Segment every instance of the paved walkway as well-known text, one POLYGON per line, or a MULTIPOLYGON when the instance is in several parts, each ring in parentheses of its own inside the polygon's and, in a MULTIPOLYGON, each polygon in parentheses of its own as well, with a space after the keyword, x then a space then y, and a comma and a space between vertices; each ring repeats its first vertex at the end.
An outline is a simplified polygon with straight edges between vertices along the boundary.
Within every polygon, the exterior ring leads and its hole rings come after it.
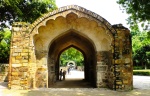
MULTIPOLYGON (((75 88, 77 87, 76 83, 78 82, 72 83, 74 84, 71 86, 75 86, 73 88, 69 88, 70 85, 69 85, 65 88, 63 88, 61 87, 60 86, 62 86, 61 83, 60 84, 61 80, 58 84, 57 82, 57 87, 59 86, 60 87, 60 88, 43 88, 30 90, 18 90, 10 89, 12 90, 7 89, 7 82, 1 82, 0 85, 0 96, 150 96, 150 77, 146 76, 133 76, 134 80, 133 86, 134 84, 134 90, 133 90, 126 92, 121 92, 115 91, 105 88, 89 88, 91 87, 86 88, 82 87, 83 88, 75 88)), ((67 81, 73 80, 78 81, 79 85, 81 85, 83 82, 83 76, 84 76, 82 72, 77 72, 75 77, 74 75, 73 77, 74 72, 72 72, 71 75, 67 75, 67 77, 66 83, 69 84, 67 81)), ((87 86, 88 84, 85 82, 83 83, 87 86)))
POLYGON ((90 84, 90 83, 85 81, 84 78, 84 72, 82 71, 71 71, 70 74, 66 74, 66 80, 59 81, 55 83, 57 84, 53 85, 55 86, 51 86, 51 88, 93 88, 90 84))
POLYGON ((134 88, 141 89, 149 89, 150 91, 150 76, 133 76, 133 84, 134 88))

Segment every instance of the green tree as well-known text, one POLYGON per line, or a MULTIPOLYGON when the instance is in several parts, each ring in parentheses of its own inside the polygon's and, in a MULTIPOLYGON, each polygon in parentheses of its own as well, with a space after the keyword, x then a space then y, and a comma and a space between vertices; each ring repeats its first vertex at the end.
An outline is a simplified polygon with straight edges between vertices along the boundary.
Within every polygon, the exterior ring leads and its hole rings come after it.
POLYGON ((0 31, 0 61, 1 63, 5 63, 8 62, 9 58, 10 45, 10 41, 11 33, 9 29, 8 28, 4 28, 4 30, 2 31, 0 31))
POLYGON ((17 22, 15 21, 23 22, 21 21, 26 22, 32 23, 34 21, 40 16, 45 13, 53 10, 57 8, 55 2, 55 0, 1 0, 0 3, 0 16, 1 30, 4 27, 9 27, 14 21, 17 22))
POLYGON ((150 58, 149 54, 150 52, 150 41, 147 37, 147 33, 145 32, 141 32, 137 34, 136 32, 132 32, 131 30, 132 35, 133 33, 137 35, 133 35, 132 38, 132 44, 133 58, 134 63, 135 61, 134 66, 141 66, 146 69, 148 65, 148 68, 150 68, 149 62, 150 58))
POLYGON ((41 16, 45 13, 53 10, 57 8, 56 3, 55 5, 55 0, 0 0, 0 43, 1 41, 0 50, 0 62, 8 62, 9 53, 10 39, 10 33, 7 39, 4 37, 7 36, 8 31, 7 27, 8 28, 11 30, 11 26, 13 22, 24 22, 33 23, 37 18, 41 16))
POLYGON ((149 32, 150 28, 150 9, 149 11, 150 7, 150 0, 119 0, 116 2, 122 6, 122 10, 125 10, 128 15, 129 13, 128 24, 130 24, 130 27, 133 28, 139 24, 141 24, 141 25, 143 28, 144 29, 148 30, 149 32))
POLYGON ((72 47, 68 49, 63 52, 62 53, 60 56, 61 66, 66 66, 66 65, 69 61, 73 61, 77 63, 76 64, 79 66, 82 66, 83 64, 84 58, 82 53, 76 49, 72 47))

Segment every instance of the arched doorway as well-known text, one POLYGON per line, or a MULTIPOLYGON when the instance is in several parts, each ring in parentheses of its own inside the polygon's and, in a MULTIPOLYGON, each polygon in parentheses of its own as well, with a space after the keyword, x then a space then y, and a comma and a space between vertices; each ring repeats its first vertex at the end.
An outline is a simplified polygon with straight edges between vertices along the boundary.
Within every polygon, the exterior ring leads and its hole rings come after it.
MULTIPOLYGON (((62 51, 69 47, 73 47, 79 49, 77 50, 81 50, 81 51, 84 55, 84 60, 85 72, 84 70, 85 74, 85 80, 91 82, 93 86, 96 86, 96 62, 95 58, 96 58, 95 50, 91 42, 86 38, 81 35, 80 35, 74 30, 70 30, 65 34, 64 34, 60 37, 56 39, 55 40, 51 45, 49 50, 52 50, 50 51, 49 52, 49 58, 51 58, 53 58, 56 63, 55 64, 47 63, 49 64, 48 67, 49 71, 48 76, 49 76, 49 81, 53 81, 52 80, 50 80, 54 78, 50 78, 53 75, 51 74, 56 75, 58 81, 59 73, 59 57, 62 51), (53 66, 55 69, 55 73, 52 73, 50 67, 51 66, 53 66), (56 42, 58 43, 55 43, 56 42)), ((49 59, 48 63, 49 62, 52 60, 49 59)))
POLYGON ((130 34, 129 30, 121 25, 122 24, 112 26, 109 22, 97 14, 83 8, 75 5, 66 6, 53 11, 48 13, 44 15, 38 19, 32 24, 30 24, 19 22, 14 23, 13 27, 10 58, 9 73, 9 87, 12 88, 25 89, 38 87, 37 88, 45 87, 48 88, 51 84, 55 82, 55 78, 58 79, 59 65, 59 58, 61 53, 69 47, 73 47, 79 50, 83 53, 85 60, 85 79, 91 83, 95 87, 107 87, 111 88, 115 90, 128 90, 132 89, 132 80, 133 82, 132 73, 132 50, 131 45, 130 34), (16 83, 20 81, 22 83, 16 83))

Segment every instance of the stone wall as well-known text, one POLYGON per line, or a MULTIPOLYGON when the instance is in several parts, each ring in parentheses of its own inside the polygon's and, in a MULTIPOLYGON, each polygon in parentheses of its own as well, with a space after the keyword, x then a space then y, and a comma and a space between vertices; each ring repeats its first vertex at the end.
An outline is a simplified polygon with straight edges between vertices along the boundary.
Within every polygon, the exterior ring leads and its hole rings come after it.
POLYGON ((14 23, 13 27, 12 31, 13 30, 11 42, 11 49, 10 58, 11 56, 10 61, 11 59, 10 64, 12 64, 8 66, 10 67, 9 73, 10 77, 9 75, 9 82, 8 87, 14 89, 28 89, 30 87, 29 84, 29 60, 30 56, 29 47, 29 37, 28 28, 29 28, 27 23, 19 22, 20 23, 16 22, 17 23, 14 23))
POLYGON ((112 60, 113 65, 112 63, 113 67, 112 69, 114 72, 114 76, 112 77, 114 77, 113 81, 114 79, 114 84, 113 89, 118 90, 129 90, 133 89, 133 68, 132 57, 131 53, 132 55, 132 50, 130 32, 127 28, 124 27, 120 24, 112 26, 116 29, 117 33, 116 35, 115 33, 115 39, 114 43, 115 41, 114 52, 113 50, 114 54, 113 61, 112 60))
POLYGON ((132 71, 133 69, 132 60, 131 53, 132 55, 131 39, 129 30, 125 28, 122 25, 118 24, 120 25, 116 25, 112 26, 116 29, 116 34, 114 35, 115 37, 114 44, 112 42, 113 47, 111 52, 107 51, 99 52, 97 52, 97 87, 108 87, 114 90, 131 90, 133 87, 133 75, 132 71))

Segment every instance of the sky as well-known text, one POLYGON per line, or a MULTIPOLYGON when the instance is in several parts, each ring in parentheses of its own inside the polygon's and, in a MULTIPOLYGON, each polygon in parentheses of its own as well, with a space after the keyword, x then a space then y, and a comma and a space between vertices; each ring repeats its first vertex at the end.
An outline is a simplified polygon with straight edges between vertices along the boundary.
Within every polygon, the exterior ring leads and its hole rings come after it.
POLYGON ((86 9, 96 13, 100 15, 102 17, 106 19, 109 23, 113 25, 114 24, 124 24, 122 25, 128 28, 129 28, 129 25, 127 25, 127 21, 126 20, 128 17, 128 15, 119 8, 119 4, 116 3, 116 0, 56 0, 56 5, 59 7, 57 8, 69 5, 76 5, 86 8, 86 9))

